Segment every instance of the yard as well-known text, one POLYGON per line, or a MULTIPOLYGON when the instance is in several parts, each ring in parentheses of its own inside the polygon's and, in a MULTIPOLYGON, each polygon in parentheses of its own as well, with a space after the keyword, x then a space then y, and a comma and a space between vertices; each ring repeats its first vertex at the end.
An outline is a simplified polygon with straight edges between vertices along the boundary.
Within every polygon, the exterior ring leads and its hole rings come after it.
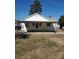
POLYGON ((15 58, 18 59, 64 59, 64 34, 26 34, 28 35, 23 36, 25 35, 21 36, 16 36, 15 45, 15 58))

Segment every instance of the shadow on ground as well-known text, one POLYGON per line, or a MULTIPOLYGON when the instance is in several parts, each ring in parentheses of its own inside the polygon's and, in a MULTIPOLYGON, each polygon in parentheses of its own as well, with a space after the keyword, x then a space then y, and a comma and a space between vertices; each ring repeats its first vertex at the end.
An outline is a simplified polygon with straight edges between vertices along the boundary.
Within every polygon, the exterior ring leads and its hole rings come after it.
POLYGON ((24 39, 29 38, 30 34, 17 34, 19 35, 15 34, 15 39, 24 39))

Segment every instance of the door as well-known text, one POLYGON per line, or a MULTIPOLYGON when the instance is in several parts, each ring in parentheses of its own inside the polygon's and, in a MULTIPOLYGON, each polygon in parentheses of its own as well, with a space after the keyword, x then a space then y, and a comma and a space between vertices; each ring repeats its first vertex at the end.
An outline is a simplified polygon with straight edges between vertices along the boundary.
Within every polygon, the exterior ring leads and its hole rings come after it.
POLYGON ((36 28, 38 28, 38 23, 36 23, 36 28))

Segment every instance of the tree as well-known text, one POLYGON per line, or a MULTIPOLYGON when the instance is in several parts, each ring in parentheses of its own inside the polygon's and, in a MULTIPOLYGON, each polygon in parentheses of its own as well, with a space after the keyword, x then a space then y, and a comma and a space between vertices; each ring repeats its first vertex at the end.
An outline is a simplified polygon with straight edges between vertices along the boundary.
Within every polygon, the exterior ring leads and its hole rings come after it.
POLYGON ((61 16, 58 22, 60 24, 60 28, 61 30, 64 25, 64 16, 61 16))
POLYGON ((31 7, 29 12, 29 16, 30 15, 37 12, 37 13, 41 14, 42 10, 40 1, 39 0, 35 0, 34 3, 29 7, 31 7))

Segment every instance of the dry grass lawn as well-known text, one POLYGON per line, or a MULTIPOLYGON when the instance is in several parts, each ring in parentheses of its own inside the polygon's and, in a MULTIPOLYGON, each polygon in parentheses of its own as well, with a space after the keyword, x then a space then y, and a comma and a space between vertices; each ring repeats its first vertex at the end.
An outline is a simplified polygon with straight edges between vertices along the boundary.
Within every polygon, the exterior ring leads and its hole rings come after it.
POLYGON ((16 57, 14 58, 19 59, 64 59, 64 35, 62 34, 52 34, 54 35, 50 34, 33 34, 35 35, 31 34, 33 35, 20 36, 16 36, 16 41, 15 45, 16 43, 15 47, 16 45, 15 49, 16 47, 15 51, 16 49, 15 55, 16 53, 16 57))

